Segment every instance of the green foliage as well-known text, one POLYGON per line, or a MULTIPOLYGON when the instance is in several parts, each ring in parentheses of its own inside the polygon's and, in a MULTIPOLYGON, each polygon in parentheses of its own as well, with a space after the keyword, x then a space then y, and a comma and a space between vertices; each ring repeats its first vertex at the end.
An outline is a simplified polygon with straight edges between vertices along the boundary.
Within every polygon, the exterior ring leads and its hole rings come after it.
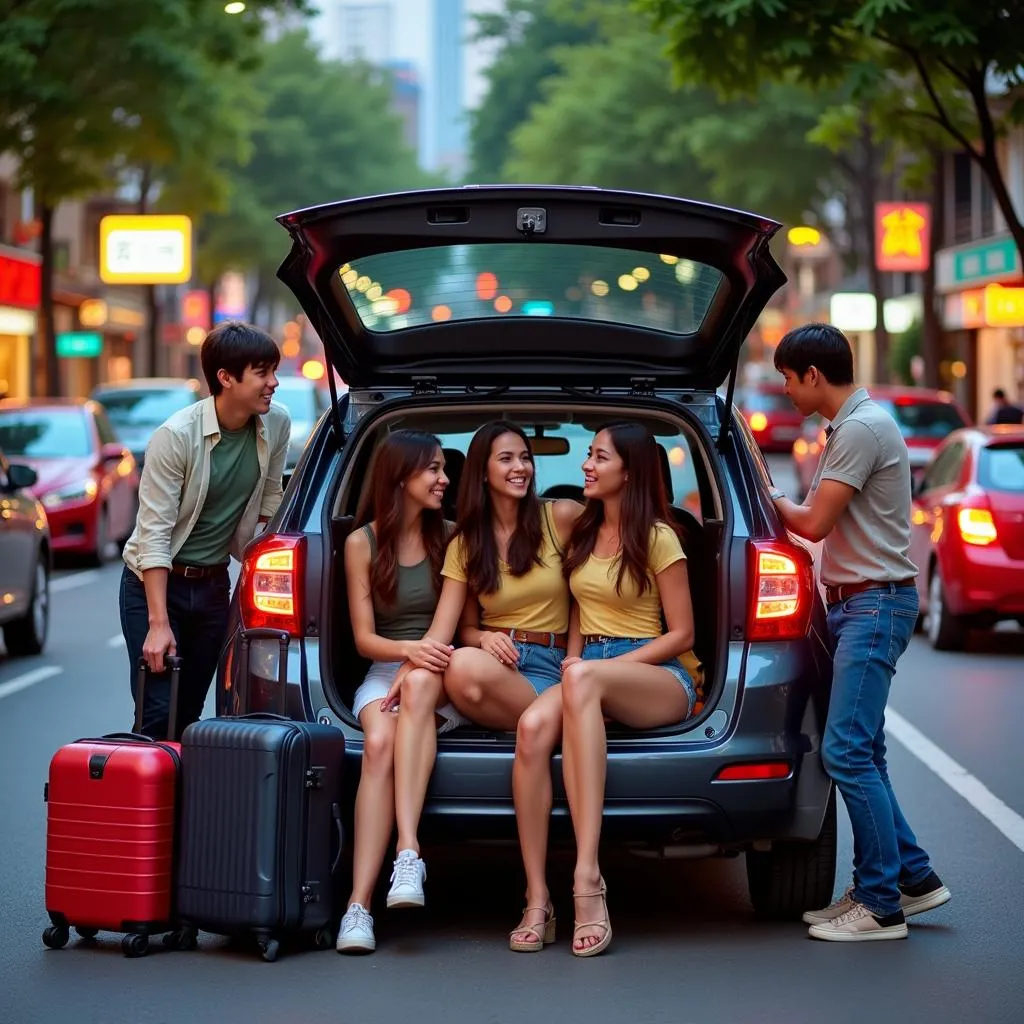
MULTIPOLYGON (((835 165, 827 151, 809 144, 806 137, 819 118, 823 102, 790 85, 768 86, 760 97, 721 103, 710 90, 694 86, 674 88, 669 63, 660 51, 660 40, 632 16, 613 18, 605 11, 599 23, 600 35, 592 41, 558 49, 553 58, 557 71, 540 83, 538 101, 511 136, 511 152, 502 172, 506 180, 585 184, 676 194, 748 208, 792 223, 815 215, 829 192, 835 165)), ((492 109, 501 97, 488 96, 492 109)))
POLYGON ((893 335, 889 355, 889 369, 897 382, 910 386, 916 384, 911 371, 911 364, 914 357, 921 355, 923 340, 923 327, 921 321, 915 319, 904 333, 893 335))

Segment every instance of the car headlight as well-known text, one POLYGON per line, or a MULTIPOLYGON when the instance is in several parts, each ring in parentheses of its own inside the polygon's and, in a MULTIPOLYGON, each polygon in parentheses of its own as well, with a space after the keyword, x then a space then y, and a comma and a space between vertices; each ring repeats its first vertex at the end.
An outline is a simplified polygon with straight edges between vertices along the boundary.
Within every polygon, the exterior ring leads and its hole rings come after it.
POLYGON ((82 481, 67 485, 50 492, 43 496, 41 500, 44 506, 51 509, 68 503, 84 501, 95 497, 98 489, 96 481, 92 479, 82 481))

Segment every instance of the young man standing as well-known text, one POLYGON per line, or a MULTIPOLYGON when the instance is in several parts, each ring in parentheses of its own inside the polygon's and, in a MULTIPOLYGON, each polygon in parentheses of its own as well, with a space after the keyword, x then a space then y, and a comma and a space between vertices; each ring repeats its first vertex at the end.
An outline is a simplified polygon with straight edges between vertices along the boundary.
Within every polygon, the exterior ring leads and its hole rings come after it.
POLYGON ((843 797, 851 820, 854 842, 853 886, 829 907, 803 915, 811 937, 837 942, 906 938, 906 917, 935 908, 950 899, 950 893, 932 869, 927 853, 920 847, 897 802, 889 780, 885 756, 884 715, 896 663, 909 644, 918 617, 917 568, 909 558, 911 499, 911 478, 906 445, 893 419, 853 382, 853 357, 849 342, 839 330, 828 324, 807 324, 788 333, 775 350, 774 365, 784 376, 787 396, 804 416, 818 414, 830 421, 826 444, 805 505, 794 504, 777 491, 771 495, 788 530, 811 541, 823 541, 820 578, 826 589, 828 627, 834 647, 834 673, 822 751, 823 762, 843 797))
POLYGON ((158 740, 167 737, 171 686, 164 662, 165 654, 182 658, 177 733, 200 717, 225 638, 230 605, 229 559, 232 554, 239 559, 258 528, 276 512, 282 498, 282 475, 291 427, 287 411, 271 402, 277 384, 278 346, 268 334, 244 323, 229 321, 214 327, 201 346, 201 363, 211 396, 172 415, 154 434, 147 449, 140 486, 137 524, 126 545, 119 603, 122 627, 129 657, 133 697, 140 658, 144 656, 152 674, 145 688, 141 732, 158 740))

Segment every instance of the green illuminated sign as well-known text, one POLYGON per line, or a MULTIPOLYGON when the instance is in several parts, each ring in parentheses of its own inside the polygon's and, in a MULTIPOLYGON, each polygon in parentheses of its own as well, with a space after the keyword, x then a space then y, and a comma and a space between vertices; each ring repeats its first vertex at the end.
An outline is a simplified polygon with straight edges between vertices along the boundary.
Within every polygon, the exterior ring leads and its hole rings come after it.
POLYGON ((102 350, 103 337, 99 332, 66 332, 56 334, 56 355, 61 358, 86 358, 99 356, 102 350))

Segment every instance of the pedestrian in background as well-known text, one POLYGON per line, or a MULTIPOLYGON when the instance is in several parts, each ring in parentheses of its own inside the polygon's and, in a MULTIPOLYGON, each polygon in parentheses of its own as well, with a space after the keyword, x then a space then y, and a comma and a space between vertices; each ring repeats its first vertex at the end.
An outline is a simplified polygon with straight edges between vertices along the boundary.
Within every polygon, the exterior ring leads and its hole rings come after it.
POLYGON ((993 409, 987 421, 988 425, 1005 424, 1024 424, 1024 410, 1018 406, 1009 402, 1003 389, 999 388, 992 393, 993 409))
POLYGON ((804 417, 817 414, 829 421, 827 440, 805 504, 797 505, 774 490, 775 505, 789 531, 814 542, 823 541, 820 576, 826 590, 828 628, 834 647, 833 682, 822 750, 823 763, 842 795, 850 817, 854 841, 853 885, 829 907, 803 915, 811 937, 837 942, 906 938, 906 917, 935 908, 950 899, 950 891, 939 879, 900 809, 890 783, 885 756, 884 715, 896 663, 909 644, 918 617, 917 568, 910 560, 911 479, 907 447, 894 420, 853 381, 853 353, 847 338, 831 324, 807 324, 788 333, 775 350, 774 365, 784 375, 786 394, 804 417))
POLYGON ((141 730, 155 739, 167 739, 170 693, 165 655, 182 658, 178 715, 179 730, 199 719, 226 635, 230 603, 229 556, 241 559, 244 548, 279 507, 282 496, 282 474, 289 441, 290 421, 286 409, 272 404, 280 355, 276 342, 262 330, 233 320, 214 327, 202 344, 200 358, 211 396, 172 415, 154 434, 148 446, 141 478, 137 524, 125 547, 119 600, 122 629, 128 652, 133 696, 140 657, 144 657, 153 675, 145 689, 141 730))

